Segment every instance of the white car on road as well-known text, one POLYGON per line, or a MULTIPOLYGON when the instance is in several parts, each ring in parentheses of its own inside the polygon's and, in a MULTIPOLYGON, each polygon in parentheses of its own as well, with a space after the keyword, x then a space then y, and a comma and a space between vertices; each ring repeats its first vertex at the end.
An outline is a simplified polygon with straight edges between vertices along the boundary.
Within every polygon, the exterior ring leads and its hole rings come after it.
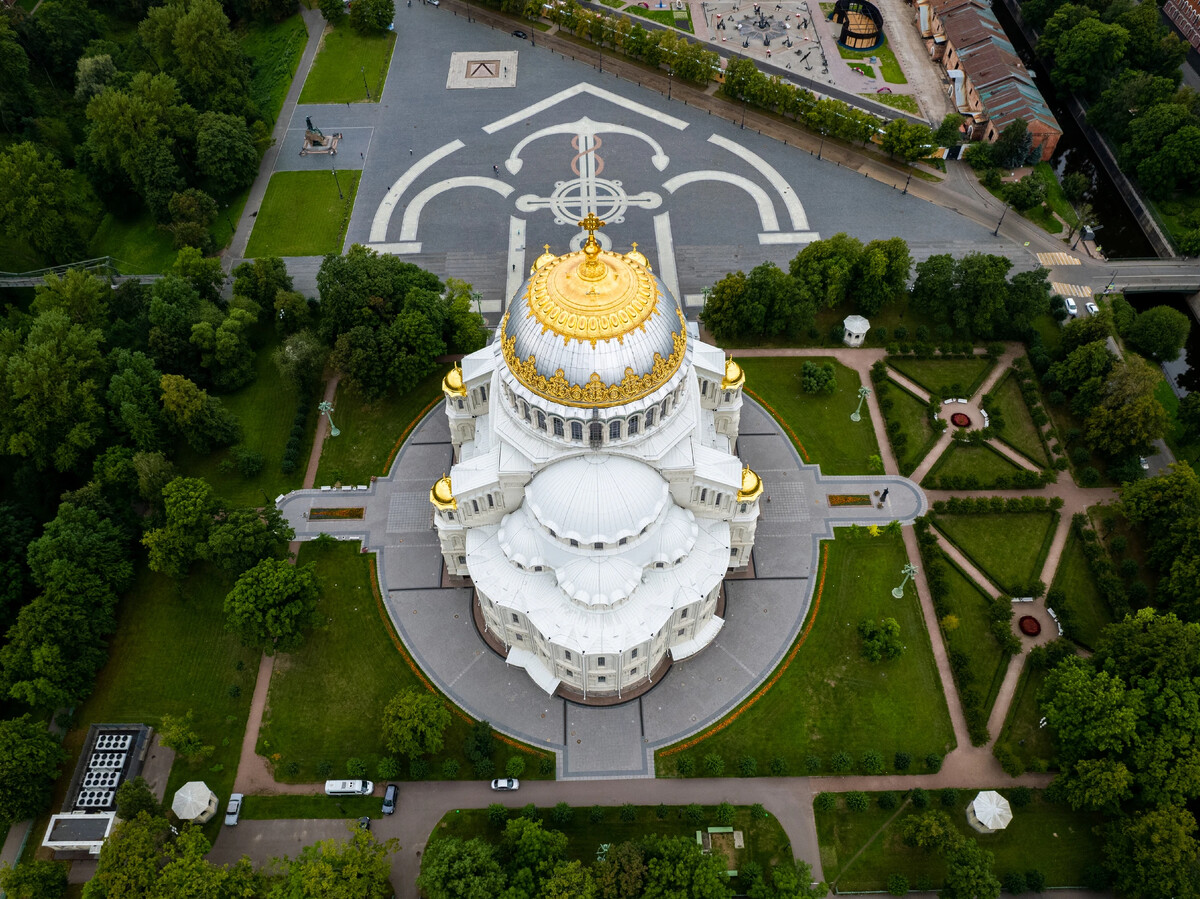
POLYGON ((1070 316, 1075 317, 1078 312, 1078 307, 1075 299, 1071 297, 1066 297, 1064 300, 1065 307, 1070 316))
POLYGON ((236 826, 238 823, 241 809, 244 797, 242 793, 233 793, 230 798, 226 810, 224 822, 226 826, 236 826))
POLYGON ((497 791, 514 791, 519 789, 519 780, 515 778, 503 778, 501 779, 496 779, 491 782, 491 789, 497 791))

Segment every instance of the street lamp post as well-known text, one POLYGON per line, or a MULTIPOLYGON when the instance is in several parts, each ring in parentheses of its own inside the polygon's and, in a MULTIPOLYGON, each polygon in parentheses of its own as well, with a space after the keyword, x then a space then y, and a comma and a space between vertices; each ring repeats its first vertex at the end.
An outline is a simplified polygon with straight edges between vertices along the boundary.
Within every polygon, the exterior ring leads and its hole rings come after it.
POLYGON ((864 386, 861 386, 858 391, 859 402, 855 411, 851 414, 850 418, 852 422, 859 422, 861 419, 861 407, 866 398, 870 395, 870 389, 864 386))
POLYGON ((672 85, 673 77, 673 71, 669 69, 668 74, 668 93, 667 98, 670 102, 671 98, 672 85))
POLYGON ((910 170, 907 176, 906 183, 903 191, 903 195, 907 195, 909 186, 912 176, 912 171, 910 170))
POLYGON ((823 127, 820 131, 820 139, 819 148, 817 156, 818 160, 822 158, 823 147, 823 143, 825 135, 823 127))
POLYGON ((1006 202, 1000 218, 994 231, 994 236, 998 236, 998 233, 1001 226, 1006 215, 1009 204, 1006 202))
POLYGON ((477 312, 482 319, 482 315, 481 304, 482 294, 476 290, 471 293, 471 298, 475 301, 477 308, 477 312))
POLYGON ((340 187, 340 181, 337 176, 336 167, 330 167, 333 174, 339 195, 339 200, 344 199, 342 191, 340 187))
POLYGON ((708 300, 711 295, 711 288, 705 285, 702 289, 702 301, 703 305, 706 305, 708 300))
POLYGON ((332 403, 328 401, 323 401, 318 405, 319 413, 325 414, 329 422, 330 428, 330 436, 335 437, 340 436, 340 431, 333 422, 331 415, 333 407, 332 403))
POLYGON ((915 575, 917 571, 916 567, 910 562, 904 566, 901 573, 904 575, 904 579, 900 585, 892 590, 892 596, 897 599, 903 599, 904 595, 904 588, 909 579, 915 575))
POLYGON ((360 72, 362 76, 367 99, 369 103, 372 100, 370 92, 369 87, 367 80, 365 76, 365 66, 360 66, 360 72))
POLYGON ((743 103, 743 110, 740 129, 744 129, 745 125, 746 112, 747 108, 747 97, 743 94, 741 99, 743 103))

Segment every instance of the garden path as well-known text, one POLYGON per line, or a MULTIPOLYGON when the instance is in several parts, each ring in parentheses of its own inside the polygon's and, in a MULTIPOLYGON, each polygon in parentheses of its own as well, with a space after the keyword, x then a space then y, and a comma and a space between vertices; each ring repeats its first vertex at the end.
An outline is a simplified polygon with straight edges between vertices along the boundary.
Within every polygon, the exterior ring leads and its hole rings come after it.
MULTIPOLYGON (((284 784, 276 781, 266 759, 257 753, 257 743, 267 703, 275 656, 264 653, 261 659, 242 745, 234 788, 236 792, 257 794, 312 793, 312 785, 284 784)), ((302 484, 303 488, 311 488, 315 483, 321 453, 328 430, 329 416, 318 415, 313 444, 302 484)), ((333 403, 340 376, 335 374, 326 383, 322 401, 333 403)), ((294 563, 299 550, 300 541, 293 541, 289 546, 289 555, 294 563)))
POLYGON ((993 438, 986 441, 989 446, 1014 463, 1029 471, 1040 472, 1041 468, 1022 454, 998 439, 993 438))
POLYGON ((913 381, 895 369, 889 366, 888 371, 889 378, 893 380, 922 401, 927 403, 930 398, 929 392, 913 381))

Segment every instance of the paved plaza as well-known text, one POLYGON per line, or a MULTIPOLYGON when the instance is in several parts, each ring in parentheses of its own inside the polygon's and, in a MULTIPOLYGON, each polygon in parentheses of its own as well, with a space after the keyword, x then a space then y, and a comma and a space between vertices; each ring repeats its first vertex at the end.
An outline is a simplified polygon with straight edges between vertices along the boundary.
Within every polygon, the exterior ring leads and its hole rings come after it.
MULTIPOLYGON (((466 279, 482 296, 482 309, 494 322, 545 243, 558 253, 577 245, 581 235, 574 223, 591 211, 609 222, 601 240, 619 248, 635 242, 693 316, 702 304, 702 291, 730 271, 748 270, 768 259, 783 266, 808 242, 844 231, 865 241, 904 235, 918 260, 938 252, 1001 251, 1015 256, 1018 269, 1034 267, 1035 257, 955 211, 946 209, 672 99, 433 6, 418 4, 397 9, 397 44, 381 102, 295 106, 274 170, 363 169, 345 244, 361 243, 412 261, 440 275, 466 279), (298 156, 306 115, 322 130, 344 134, 337 157, 298 156)), ((320 257, 288 260, 300 289, 308 289, 320 257)))
POLYGON ((753 554, 753 577, 726 580, 725 626, 706 651, 673 666, 656 686, 638 698, 612 707, 586 707, 546 694, 519 668, 511 668, 480 638, 473 620, 470 588, 443 586, 443 565, 428 496, 431 484, 450 468, 452 449, 444 408, 436 407, 414 431, 399 454, 389 475, 370 484, 296 491, 277 503, 301 541, 328 533, 340 539, 361 540, 365 549, 378 553, 380 587, 393 623, 410 652, 437 685, 473 716, 488 720, 500 731, 557 753, 560 778, 653 776, 653 752, 723 717, 769 675, 793 642, 810 608, 819 541, 832 536, 835 525, 907 523, 927 510, 926 496, 913 482, 897 476, 824 477, 817 466, 804 464, 778 425, 756 403, 746 401, 737 448, 743 460, 763 477, 766 491, 753 554), (307 515, 313 507, 360 507, 366 509, 362 521, 311 521, 307 515), (828 494, 869 494, 889 490, 884 507, 829 506, 828 494))

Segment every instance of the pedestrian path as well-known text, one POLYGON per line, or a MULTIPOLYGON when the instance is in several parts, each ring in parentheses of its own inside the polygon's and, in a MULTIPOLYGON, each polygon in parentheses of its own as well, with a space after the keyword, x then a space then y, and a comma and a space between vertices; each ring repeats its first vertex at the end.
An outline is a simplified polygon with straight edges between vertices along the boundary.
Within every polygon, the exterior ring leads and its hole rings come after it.
POLYGON ((986 441, 990 447, 1014 463, 1028 471, 1040 472, 1042 468, 1033 462, 1021 453, 1002 441, 996 438, 991 438, 986 441))
POLYGON ((1073 254, 1065 252, 1040 252, 1036 254, 1038 262, 1044 267, 1066 266, 1077 266, 1082 264, 1081 259, 1073 254))
POLYGON ((1093 289, 1087 285, 1069 283, 1057 281, 1051 281, 1051 291, 1064 297, 1089 298, 1093 296, 1093 289))

